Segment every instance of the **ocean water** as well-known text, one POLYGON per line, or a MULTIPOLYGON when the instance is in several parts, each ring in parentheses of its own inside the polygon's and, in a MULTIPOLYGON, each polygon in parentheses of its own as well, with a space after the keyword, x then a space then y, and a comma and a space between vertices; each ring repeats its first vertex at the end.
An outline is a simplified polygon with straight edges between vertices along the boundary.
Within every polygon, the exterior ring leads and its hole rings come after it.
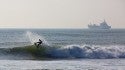
POLYGON ((53 60, 51 61, 47 60, 43 61, 31 60, 0 60, 1 64, 0 62, 0 70, 124 70, 125 68, 125 60, 123 59, 81 59, 77 60, 53 60))
POLYGON ((121 29, 101 30, 97 30, 79 29, 1 29, 0 32, 0 70, 31 70, 38 69, 59 70, 124 70, 125 68, 125 29, 121 29), (5 52, 8 48, 21 47, 32 45, 36 42, 39 40, 37 39, 41 39, 46 46, 53 47, 59 46, 61 47, 57 48, 47 51, 47 55, 51 56, 52 59, 38 60, 39 59, 33 60, 29 59, 34 57, 31 56, 33 55, 28 55, 17 52, 16 54, 5 52))

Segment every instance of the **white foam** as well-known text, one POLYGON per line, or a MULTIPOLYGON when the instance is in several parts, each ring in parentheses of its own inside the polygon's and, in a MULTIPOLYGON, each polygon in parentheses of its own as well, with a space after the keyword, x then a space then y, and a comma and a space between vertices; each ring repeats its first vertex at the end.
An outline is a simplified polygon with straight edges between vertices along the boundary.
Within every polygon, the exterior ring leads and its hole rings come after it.
POLYGON ((77 58, 96 58, 94 59, 103 58, 125 58, 125 46, 113 46, 115 45, 109 46, 100 46, 98 45, 94 46, 90 46, 82 45, 84 46, 76 45, 68 45, 60 48, 54 49, 51 53, 50 51, 51 56, 58 58, 72 58, 70 57, 77 58))
POLYGON ((34 43, 39 41, 40 38, 43 42, 43 44, 48 45, 50 45, 48 43, 43 36, 38 35, 37 33, 32 33, 34 32, 27 31, 26 33, 26 37, 28 37, 28 38, 31 43, 31 44, 35 44, 34 43))

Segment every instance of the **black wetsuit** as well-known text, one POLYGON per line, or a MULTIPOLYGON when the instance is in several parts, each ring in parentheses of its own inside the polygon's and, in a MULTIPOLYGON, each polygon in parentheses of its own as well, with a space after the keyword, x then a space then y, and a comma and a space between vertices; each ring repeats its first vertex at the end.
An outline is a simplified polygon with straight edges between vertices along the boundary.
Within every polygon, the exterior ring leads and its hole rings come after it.
POLYGON ((37 48, 42 44, 42 42, 39 38, 39 42, 36 43, 38 43, 37 48))

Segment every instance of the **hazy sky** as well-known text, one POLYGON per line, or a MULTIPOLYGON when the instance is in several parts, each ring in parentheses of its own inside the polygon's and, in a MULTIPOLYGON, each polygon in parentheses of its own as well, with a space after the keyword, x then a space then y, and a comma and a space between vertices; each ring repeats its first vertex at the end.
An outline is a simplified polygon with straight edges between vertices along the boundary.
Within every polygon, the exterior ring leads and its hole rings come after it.
POLYGON ((87 28, 87 25, 91 22, 98 23, 103 21, 104 18, 110 26, 111 25, 114 28, 125 28, 125 0, 0 0, 0 28, 87 28))

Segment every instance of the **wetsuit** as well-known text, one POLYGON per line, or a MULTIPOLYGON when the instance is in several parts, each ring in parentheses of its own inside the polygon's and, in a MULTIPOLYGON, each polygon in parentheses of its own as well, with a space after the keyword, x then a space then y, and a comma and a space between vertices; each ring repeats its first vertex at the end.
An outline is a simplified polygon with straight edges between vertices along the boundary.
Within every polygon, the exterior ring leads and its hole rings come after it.
POLYGON ((39 38, 39 42, 36 43, 38 43, 37 48, 42 44, 42 42, 39 38))

